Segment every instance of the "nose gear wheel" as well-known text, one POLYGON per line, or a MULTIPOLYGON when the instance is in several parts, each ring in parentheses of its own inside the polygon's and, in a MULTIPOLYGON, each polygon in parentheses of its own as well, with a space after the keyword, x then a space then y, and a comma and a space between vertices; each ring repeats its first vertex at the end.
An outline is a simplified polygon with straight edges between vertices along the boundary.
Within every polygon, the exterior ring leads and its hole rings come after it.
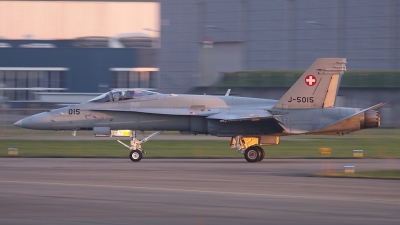
POLYGON ((137 162, 141 160, 142 158, 142 152, 138 150, 132 150, 130 153, 130 158, 133 162, 137 162))

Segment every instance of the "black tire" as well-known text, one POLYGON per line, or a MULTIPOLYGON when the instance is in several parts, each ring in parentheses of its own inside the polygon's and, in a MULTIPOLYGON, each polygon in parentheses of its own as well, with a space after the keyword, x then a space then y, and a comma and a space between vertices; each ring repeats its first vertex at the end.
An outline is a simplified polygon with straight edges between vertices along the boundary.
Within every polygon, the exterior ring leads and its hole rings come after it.
POLYGON ((244 155, 246 160, 249 162, 258 162, 260 158, 261 154, 261 152, 257 147, 253 146, 252 146, 248 148, 247 148, 244 155))
POLYGON ((260 157, 258 161, 259 162, 261 162, 264 158, 265 156, 265 152, 263 148, 259 146, 252 146, 258 148, 260 152, 261 152, 260 157))
POLYGON ((142 152, 138 150, 133 150, 131 151, 129 156, 132 161, 135 162, 139 162, 142 158, 142 152))

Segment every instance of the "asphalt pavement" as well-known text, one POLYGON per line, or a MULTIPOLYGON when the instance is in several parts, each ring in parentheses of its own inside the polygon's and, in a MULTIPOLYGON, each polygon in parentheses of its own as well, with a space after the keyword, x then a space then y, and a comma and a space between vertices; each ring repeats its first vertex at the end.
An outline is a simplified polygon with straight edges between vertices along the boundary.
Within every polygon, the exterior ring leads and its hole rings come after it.
POLYGON ((309 177, 311 173, 325 171, 342 170, 345 165, 354 165, 356 170, 379 169, 399 169, 400 160, 396 159, 267 159, 259 163, 248 163, 242 159, 225 160, 221 159, 208 160, 202 159, 145 159, 135 164, 128 159, 12 158, 0 158, 0 224, 197 224, 369 224, 400 224, 400 180, 390 180, 341 178, 325 178, 309 177))

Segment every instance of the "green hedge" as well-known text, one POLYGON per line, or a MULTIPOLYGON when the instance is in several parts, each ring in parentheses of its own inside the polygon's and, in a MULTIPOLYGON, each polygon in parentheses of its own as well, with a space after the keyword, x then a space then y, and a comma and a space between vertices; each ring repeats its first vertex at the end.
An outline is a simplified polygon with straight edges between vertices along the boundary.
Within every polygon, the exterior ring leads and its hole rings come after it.
MULTIPOLYGON (((278 70, 274 71, 245 71, 223 74, 223 78, 214 86, 221 87, 289 87, 293 85, 298 78, 302 75, 304 71, 294 70, 278 70)), ((341 82, 341 87, 400 87, 400 71, 346 71, 341 82)))

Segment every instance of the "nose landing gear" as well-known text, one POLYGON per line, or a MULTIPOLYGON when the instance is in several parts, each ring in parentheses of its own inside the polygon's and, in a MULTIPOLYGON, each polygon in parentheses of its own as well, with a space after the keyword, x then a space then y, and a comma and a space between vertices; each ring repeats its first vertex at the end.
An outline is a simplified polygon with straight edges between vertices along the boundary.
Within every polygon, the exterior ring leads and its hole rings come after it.
POLYGON ((146 142, 150 140, 165 131, 158 131, 140 140, 136 138, 136 131, 131 131, 130 137, 131 139, 130 144, 131 142, 131 146, 128 145, 119 140, 117 140, 119 143, 131 150, 129 155, 130 159, 134 162, 139 162, 142 158, 143 153, 147 153, 143 150, 142 149, 141 144, 146 142))

